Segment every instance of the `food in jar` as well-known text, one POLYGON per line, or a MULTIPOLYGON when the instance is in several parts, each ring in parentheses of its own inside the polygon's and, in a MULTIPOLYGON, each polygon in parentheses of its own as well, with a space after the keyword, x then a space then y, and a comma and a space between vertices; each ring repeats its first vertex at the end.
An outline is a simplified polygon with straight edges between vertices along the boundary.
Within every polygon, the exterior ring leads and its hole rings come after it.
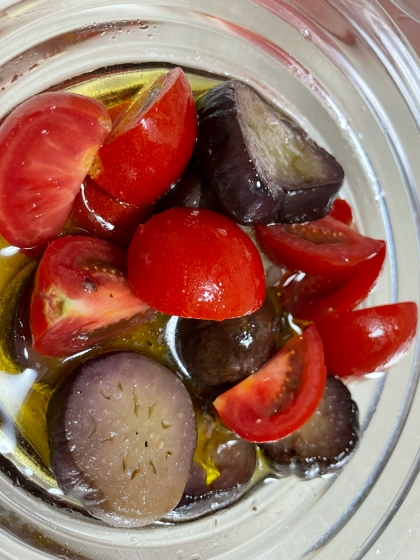
MULTIPOLYGON (((16 425, 34 451, 25 456, 34 469, 39 468, 55 492, 57 480, 66 496, 83 500, 88 511, 111 525, 131 526, 145 524, 163 517, 167 522, 191 519, 232 503, 270 473, 290 472, 307 477, 332 471, 316 458, 309 458, 310 472, 289 462, 285 472, 263 448, 280 447, 295 438, 309 440, 299 452, 304 458, 308 447, 319 444, 311 437, 332 385, 339 383, 327 376, 318 326, 324 315, 331 317, 358 304, 374 285, 385 258, 385 242, 366 238, 349 227, 349 211, 333 214, 310 223, 262 225, 240 228, 232 218, 232 211, 210 179, 217 169, 203 170, 204 158, 200 156, 203 128, 197 149, 189 163, 183 159, 164 194, 160 181, 138 189, 139 200, 130 199, 137 187, 127 182, 128 203, 107 192, 104 205, 91 178, 85 178, 84 193, 93 188, 84 210, 89 213, 90 200, 97 217, 118 229, 114 207, 148 204, 157 214, 140 226, 129 249, 129 275, 138 295, 127 286, 125 250, 113 243, 127 244, 132 224, 123 229, 124 242, 115 237, 99 240, 103 233, 86 222, 77 226, 69 221, 45 251, 38 247, 38 288, 27 287, 15 310, 16 332, 10 334, 15 357, 37 377, 16 419, 16 425), (164 367, 165 374, 156 374, 156 382, 169 378, 181 384, 187 404, 178 410, 195 418, 186 440, 188 464, 170 485, 166 505, 158 508, 152 497, 162 494, 158 486, 136 487, 148 503, 140 505, 126 492, 128 510, 116 513, 128 479, 139 485, 141 471, 121 461, 115 471, 101 478, 102 498, 84 483, 83 474, 69 481, 66 463, 58 448, 68 450, 68 440, 59 440, 56 427, 78 419, 91 373, 99 381, 87 391, 101 420, 110 412, 111 401, 97 392, 102 381, 123 404, 131 393, 133 400, 122 410, 116 405, 116 424, 122 427, 115 436, 117 459, 124 450, 123 430, 130 432, 128 443, 136 458, 149 457, 157 469, 149 447, 149 432, 137 454, 137 441, 130 430, 137 418, 135 411, 148 414, 149 404, 138 410, 132 389, 138 381, 150 397, 141 371, 164 367), (49 310, 44 306, 28 335, 27 291, 33 291, 32 308, 56 285, 61 287, 50 302, 56 303, 54 319, 44 330, 49 310), (197 336, 193 325, 210 326, 210 339, 198 338, 203 349, 200 368, 188 358, 197 336), (133 305, 122 324, 116 319, 125 310, 111 301, 116 281, 123 299, 133 305), (267 283, 276 294, 268 305, 263 263, 278 276, 267 283), (80 249, 46 267, 52 255, 80 244, 80 249), (292 247, 278 250, 278 230, 292 236, 292 247), (238 350, 239 362, 229 356, 240 347, 247 348, 249 328, 252 332, 252 356, 238 350), (172 344, 169 333, 176 320, 185 340, 172 344), (136 363, 122 381, 119 375, 133 359, 136 363), (51 440, 60 445, 47 446, 47 415, 51 440), (44 356, 36 352, 45 336, 44 356), (48 278, 42 290, 38 289, 40 276, 48 278), (101 269, 97 260, 105 252, 107 256, 101 269), (123 489, 120 496, 113 485, 116 479, 123 489), (205 346, 214 347, 214 356, 206 355, 205 346), (195 445, 194 424, 198 424, 199 437, 195 445), (222 288, 213 293, 205 283, 222 288), (291 269, 276 267, 270 258, 291 269), (190 289, 198 278, 200 290, 190 289), (112 361, 113 374, 104 366, 112 361), (234 371, 240 361, 239 378, 234 371), (166 313, 184 316, 170 318, 166 313), (224 340, 226 356, 222 361, 224 340)), ((89 172, 101 182, 101 160, 110 163, 102 178, 114 175, 112 161, 128 163, 135 176, 137 163, 119 152, 140 115, 154 114, 167 103, 171 88, 183 84, 181 102, 199 97, 215 83, 188 75, 196 86, 192 95, 180 68, 169 72, 151 69, 144 80, 151 90, 95 93, 106 103, 115 131, 101 149, 89 172)), ((312 194, 318 193, 313 217, 329 212, 332 185, 342 180, 342 168, 287 118, 282 132, 296 133, 294 140, 310 157, 309 172, 323 170, 321 183, 311 184, 296 178, 296 199, 303 204, 288 221, 305 221, 312 194)), ((251 112, 243 117, 252 129, 255 114, 283 116, 247 87, 236 82, 233 88, 251 112)), ((21 288, 35 266, 23 254, 8 247, 7 271, 12 269, 21 288)), ((96 432, 91 429, 74 450, 83 471, 84 449, 109 429, 109 423, 100 421, 96 432)), ((343 411, 337 413, 345 433, 357 432, 354 414, 347 415, 349 399, 343 397, 343 411)), ((354 451, 349 442, 341 461, 334 450, 327 462, 334 472, 354 451)), ((109 459, 107 448, 99 446, 91 457, 94 468, 109 459)), ((7 356, 10 371, 22 371, 10 357, 4 340, 0 339, 1 359, 7 356)), ((163 410, 170 409, 172 380, 161 392, 163 410)), ((194 144, 195 121, 187 132, 187 146, 194 144)), ((166 443, 178 450, 179 440, 176 435, 166 443)), ((284 185, 279 200, 286 201, 290 193, 284 185)), ((124 196, 125 182, 117 180, 116 184, 124 196)), ((232 88, 232 82, 206 97, 232 88)), ((81 197, 80 192, 73 208, 73 220, 81 197)), ((273 200, 267 190, 268 202, 260 208, 268 208, 273 200)), ((403 347, 407 347, 413 333, 412 327, 403 347)), ((248 198, 252 215, 255 197, 248 198)), ((391 306, 391 314, 398 315, 398 306, 391 306)), ((150 437, 158 438, 162 425, 150 437)), ((106 78, 96 81, 99 90, 106 78)), ((298 452, 298 443, 290 448, 298 452)))

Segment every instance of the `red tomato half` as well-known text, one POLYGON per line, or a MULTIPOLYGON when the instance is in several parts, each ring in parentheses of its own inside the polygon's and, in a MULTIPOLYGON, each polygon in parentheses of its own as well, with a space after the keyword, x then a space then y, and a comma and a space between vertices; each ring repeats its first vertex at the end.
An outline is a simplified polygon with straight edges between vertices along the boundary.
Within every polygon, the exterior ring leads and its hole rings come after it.
POLYGON ((344 275, 310 275, 299 272, 289 274, 283 279, 280 287, 281 299, 287 311, 291 313, 296 319, 315 320, 325 315, 350 310, 360 304, 368 295, 375 285, 382 269, 386 253, 386 242, 381 242, 382 244, 378 252, 372 257, 364 261, 351 272, 344 275))
POLYGON ((341 377, 354 375, 358 376, 374 372, 382 372, 398 361, 408 349, 417 329, 417 305, 412 302, 404 302, 332 315, 319 319, 316 323, 324 346, 325 362, 329 373, 341 377))
POLYGON ((150 88, 142 92, 117 119, 113 129, 105 144, 101 149, 90 173, 93 179, 105 190, 120 200, 133 204, 152 203, 170 187, 181 175, 191 157, 196 138, 197 126, 195 106, 190 86, 181 68, 176 68, 159 77, 150 88))
POLYGON ((341 199, 335 199, 330 209, 329 216, 351 227, 353 220, 353 214, 351 206, 345 200, 341 199))
POLYGON ((137 323, 150 315, 144 313, 150 308, 136 296, 124 275, 126 259, 126 251, 103 240, 80 236, 70 236, 53 241, 44 253, 37 270, 30 312, 30 324, 34 342, 33 347, 40 354, 52 356, 66 356, 84 349, 116 332, 103 329, 129 318, 134 318, 130 324, 137 323))
POLYGON ((58 92, 40 94, 24 102, 7 117, 0 128, 0 231, 9 243, 18 247, 31 247, 51 241, 59 235, 70 212, 75 197, 96 153, 111 129, 111 121, 102 103, 76 94, 58 92))
POLYGON ((272 261, 291 270, 299 270, 309 274, 320 275, 347 272, 365 260, 373 257, 383 245, 382 241, 363 236, 341 222, 328 216, 320 220, 299 224, 256 225, 256 233, 257 239, 262 249, 272 261))
POLYGON ((322 397, 326 381, 326 369, 324 363, 322 343, 316 328, 312 325, 300 336, 295 337, 279 352, 257 371, 218 397, 213 403, 225 425, 244 439, 254 442, 266 442, 278 440, 288 435, 303 425, 315 411, 322 397))
POLYGON ((146 224, 139 227, 129 248, 128 259, 128 277, 139 297, 157 310, 171 315, 210 320, 220 320, 246 315, 254 312, 261 306, 265 298, 265 277, 261 258, 256 247, 247 235, 229 218, 206 209, 174 208, 152 217, 146 224))
POLYGON ((129 245, 138 225, 145 222, 151 217, 153 210, 153 204, 134 205, 122 202, 100 188, 91 178, 87 177, 74 201, 71 219, 72 226, 90 233, 98 237, 125 247, 129 245))

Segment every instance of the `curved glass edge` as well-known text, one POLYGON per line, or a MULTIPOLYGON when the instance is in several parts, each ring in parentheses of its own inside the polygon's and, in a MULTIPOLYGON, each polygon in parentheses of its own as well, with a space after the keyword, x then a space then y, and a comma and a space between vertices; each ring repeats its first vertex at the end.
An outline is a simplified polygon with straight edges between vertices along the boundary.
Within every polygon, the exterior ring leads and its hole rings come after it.
MULTIPOLYGON (((420 132, 420 75, 417 57, 413 53, 411 47, 390 18, 386 20, 382 17, 381 8, 372 4, 367 5, 359 0, 349 2, 339 0, 329 4, 351 20, 358 35, 375 55, 378 61, 389 74, 401 92, 420 132), (353 16, 363 12, 364 19, 353 16), (351 9, 352 18, 349 17, 351 9)), ((420 375, 420 341, 416 340, 415 359, 412 365, 409 381, 398 418, 377 465, 351 504, 333 526, 311 547, 301 557, 302 559, 313 555, 324 547, 334 538, 357 511, 383 472, 398 442, 409 415, 418 386, 420 375)), ((369 89, 364 87, 363 80, 359 80, 360 91, 382 125, 383 132, 389 139, 409 196, 412 212, 417 219, 415 223, 418 249, 417 258, 420 258, 419 244, 420 236, 420 208, 418 192, 404 155, 400 153, 398 138, 394 137, 392 124, 378 106, 369 89)), ((420 470, 420 448, 404 481, 387 510, 367 539, 358 547, 358 551, 351 556, 351 560, 359 560, 364 557, 385 530, 396 514, 415 481, 420 470)), ((396 281, 393 286, 393 298, 397 302, 398 285, 396 281)), ((378 386, 378 400, 382 388, 378 386)), ((395 262, 392 267, 396 277, 395 262)), ((386 217, 388 212, 383 208, 383 212, 386 217)), ((301 1, 296 3, 301 6, 301 1)))
POLYGON ((418 214, 418 201, 414 201, 414 205, 416 210, 417 210, 417 216, 418 214))

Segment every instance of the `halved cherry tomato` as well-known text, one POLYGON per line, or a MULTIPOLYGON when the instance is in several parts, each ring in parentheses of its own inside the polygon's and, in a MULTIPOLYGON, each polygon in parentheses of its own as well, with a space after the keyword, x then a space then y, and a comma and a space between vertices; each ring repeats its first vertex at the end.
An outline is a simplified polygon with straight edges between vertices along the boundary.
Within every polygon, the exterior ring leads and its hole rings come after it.
POLYGON ((256 233, 257 239, 262 249, 273 262, 292 270, 299 270, 310 274, 319 275, 348 272, 363 261, 374 256, 383 245, 382 241, 363 236, 341 222, 328 216, 323 219, 311 222, 298 224, 288 224, 260 225, 256 226, 256 233))
POLYGON ((310 275, 299 272, 289 273, 283 279, 280 287, 281 299, 287 311, 291 313, 296 319, 315 320, 325 315, 350 310, 360 304, 368 295, 375 285, 382 269, 386 253, 386 242, 381 242, 382 244, 378 252, 372 257, 364 261, 353 269, 351 273, 334 275, 310 275))
POLYGON ((315 411, 322 397, 326 381, 326 369, 324 363, 322 343, 316 328, 313 324, 305 330, 302 335, 295 337, 279 352, 257 371, 218 397, 213 403, 225 425, 244 439, 254 442, 264 442, 275 441, 288 435, 303 425, 315 411))
POLYGON ((7 117, 0 128, 0 232, 10 244, 23 248, 40 245, 54 239, 59 235, 70 212, 75 197, 96 153, 111 129, 111 121, 104 106, 98 101, 74 94, 62 92, 39 94, 24 102, 7 117))
POLYGON ((335 199, 330 209, 329 216, 349 226, 353 223, 353 213, 351 208, 349 204, 345 200, 341 199, 335 199))
POLYGON ((125 276, 126 251, 103 240, 80 236, 69 236, 55 241, 50 244, 44 254, 37 269, 30 311, 30 324, 34 342, 33 346, 36 351, 44 355, 55 356, 66 356, 86 348, 116 332, 104 329, 121 321, 132 317, 130 325, 141 321, 149 316, 149 307, 135 295, 125 276))
POLYGON ((126 100, 111 106, 107 106, 107 111, 114 125, 120 116, 130 105, 132 101, 128 100, 126 100))
POLYGON ((140 205, 134 205, 120 201, 100 188, 91 178, 87 177, 82 185, 81 189, 75 199, 71 216, 71 224, 76 228, 81 229, 98 237, 125 247, 128 246, 139 224, 145 222, 151 217, 153 210, 153 204, 148 203, 140 205))
POLYGON ((105 190, 120 200, 134 204, 152 203, 161 195, 180 177, 191 156, 196 139, 197 125, 195 106, 190 86, 181 68, 176 68, 164 75, 160 76, 148 90, 143 91, 117 119, 111 134, 99 152, 90 172, 91 177, 105 190))
POLYGON ((412 302, 403 302, 354 311, 350 311, 325 317, 316 321, 316 325, 319 331, 324 347, 325 361, 328 372, 337 376, 358 376, 374 372, 382 372, 398 361, 407 350, 416 333, 417 323, 417 305, 412 302))
POLYGON ((197 319, 220 320, 251 314, 261 306, 265 298, 265 277, 261 258, 253 242, 232 220, 209 210, 185 208, 174 208, 152 217, 146 224, 139 227, 129 248, 128 259, 128 277, 138 296, 152 307, 167 314, 197 319))

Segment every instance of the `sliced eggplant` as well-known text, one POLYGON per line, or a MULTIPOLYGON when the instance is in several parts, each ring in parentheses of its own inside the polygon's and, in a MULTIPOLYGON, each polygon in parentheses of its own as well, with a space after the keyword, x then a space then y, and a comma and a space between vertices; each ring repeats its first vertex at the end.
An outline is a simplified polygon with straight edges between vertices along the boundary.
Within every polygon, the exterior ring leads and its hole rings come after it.
POLYGON ((343 181, 344 173, 342 168, 332 155, 316 144, 299 126, 266 102, 250 87, 236 80, 220 84, 201 96, 197 103, 199 122, 199 132, 196 150, 204 172, 223 205, 236 221, 245 225, 278 222, 290 223, 315 220, 325 216, 343 181))
POLYGON ((181 499, 189 474, 196 445, 196 423, 191 398, 181 381, 167 368, 142 355, 128 352, 120 352, 87 361, 78 368, 53 397, 48 416, 51 445, 51 465, 58 484, 64 493, 78 499, 93 516, 115 527, 135 527, 145 525, 159 519, 173 509, 181 499))
POLYGON ((214 192, 205 179, 200 169, 197 161, 193 158, 178 181, 157 201, 154 213, 159 213, 174 207, 182 207, 205 208, 221 213, 226 213, 214 192))
POLYGON ((308 421, 299 429, 290 435, 276 442, 262 445, 262 449, 271 462, 273 469, 283 476, 294 474, 302 478, 310 479, 316 476, 333 473, 342 467, 352 456, 358 444, 359 435, 358 409, 345 385, 335 377, 328 376, 326 385, 322 399, 316 411, 308 421))
POLYGON ((177 339, 177 350, 179 355, 192 379, 193 383, 201 387, 213 387, 223 384, 237 382, 259 369, 263 363, 269 359, 276 349, 276 332, 280 327, 280 321, 270 300, 266 299, 262 307, 251 315, 222 321, 209 321, 190 319, 182 319, 178 320, 177 339))
POLYGON ((255 446, 251 443, 241 439, 223 426, 220 421, 216 420, 208 413, 197 413, 198 435, 198 442, 191 471, 181 500, 177 507, 167 518, 176 521, 194 518, 229 505, 238 499, 246 490, 255 470, 256 464, 256 453, 255 446))

